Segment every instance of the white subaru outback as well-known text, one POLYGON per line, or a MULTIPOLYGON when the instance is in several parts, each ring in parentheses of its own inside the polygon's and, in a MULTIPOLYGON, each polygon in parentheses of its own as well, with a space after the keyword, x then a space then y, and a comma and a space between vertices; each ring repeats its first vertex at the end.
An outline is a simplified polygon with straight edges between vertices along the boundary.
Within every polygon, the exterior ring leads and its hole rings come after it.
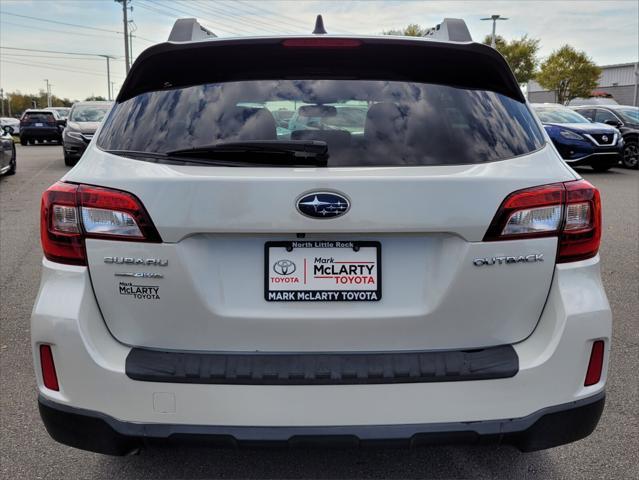
POLYGON ((168 42, 148 48, 135 62, 114 105, 77 166, 42 195, 41 234, 44 253, 42 283, 32 314, 32 341, 42 419, 51 437, 67 445, 108 454, 129 454, 154 441, 196 438, 235 444, 319 442, 333 440, 362 445, 383 441, 411 445, 449 441, 510 443, 527 452, 581 439, 593 431, 603 410, 612 317, 600 277, 598 250, 602 228, 599 191, 565 165, 527 104, 505 60, 492 48, 472 42, 463 21, 447 19, 424 38, 315 36, 214 39, 192 19, 178 20, 168 42))

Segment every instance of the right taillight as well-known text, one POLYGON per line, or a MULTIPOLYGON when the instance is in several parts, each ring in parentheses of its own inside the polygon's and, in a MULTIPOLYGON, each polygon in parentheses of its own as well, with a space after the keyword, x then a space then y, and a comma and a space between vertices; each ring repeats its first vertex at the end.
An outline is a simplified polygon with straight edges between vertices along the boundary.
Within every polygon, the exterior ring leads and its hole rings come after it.
POLYGON ((483 240, 490 241, 557 236, 559 240, 557 263, 581 260, 595 256, 598 252, 601 236, 601 208, 599 192, 595 187, 585 180, 579 180, 535 187, 513 192, 502 203, 483 240))
POLYGON ((132 194, 114 189, 57 182, 43 193, 41 205, 41 239, 45 257, 53 262, 78 265, 86 265, 85 238, 96 238, 142 242, 161 242, 160 236, 140 201, 132 194))

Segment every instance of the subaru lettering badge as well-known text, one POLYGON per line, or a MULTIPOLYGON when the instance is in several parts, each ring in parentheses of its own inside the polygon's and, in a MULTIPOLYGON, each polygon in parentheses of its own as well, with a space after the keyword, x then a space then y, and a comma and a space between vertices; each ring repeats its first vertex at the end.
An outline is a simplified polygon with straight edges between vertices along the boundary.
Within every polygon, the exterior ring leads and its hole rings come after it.
POLYGON ((333 218, 344 215, 350 209, 350 202, 345 196, 332 192, 318 191, 305 194, 298 199, 296 205, 299 212, 307 217, 324 219, 327 218, 333 218))

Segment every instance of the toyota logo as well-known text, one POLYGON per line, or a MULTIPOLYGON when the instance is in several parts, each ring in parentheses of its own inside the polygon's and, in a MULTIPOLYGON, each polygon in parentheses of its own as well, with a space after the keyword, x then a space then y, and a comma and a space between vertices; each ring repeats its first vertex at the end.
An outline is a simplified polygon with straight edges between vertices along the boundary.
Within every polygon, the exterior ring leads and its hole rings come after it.
POLYGON ((296 207, 300 213, 308 217, 317 218, 321 219, 338 217, 347 213, 350 207, 350 202, 345 196, 331 192, 311 192, 300 197, 297 201, 296 207))
POLYGON ((296 266, 294 262, 286 259, 282 259, 275 262, 273 266, 273 270, 278 274, 284 276, 293 274, 296 270, 296 266))

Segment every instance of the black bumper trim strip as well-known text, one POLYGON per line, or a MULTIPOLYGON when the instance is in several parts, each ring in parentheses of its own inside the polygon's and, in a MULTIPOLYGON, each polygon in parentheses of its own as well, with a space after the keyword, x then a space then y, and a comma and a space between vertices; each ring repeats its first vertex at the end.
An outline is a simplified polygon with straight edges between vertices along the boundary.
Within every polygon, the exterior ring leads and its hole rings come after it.
POLYGON ((126 374, 129 378, 140 381, 179 383, 257 385, 341 385, 439 382, 495 379, 512 377, 518 373, 518 357, 511 344, 468 351, 380 352, 368 353, 205 353, 160 351, 134 347, 129 353, 126 360, 126 374))

